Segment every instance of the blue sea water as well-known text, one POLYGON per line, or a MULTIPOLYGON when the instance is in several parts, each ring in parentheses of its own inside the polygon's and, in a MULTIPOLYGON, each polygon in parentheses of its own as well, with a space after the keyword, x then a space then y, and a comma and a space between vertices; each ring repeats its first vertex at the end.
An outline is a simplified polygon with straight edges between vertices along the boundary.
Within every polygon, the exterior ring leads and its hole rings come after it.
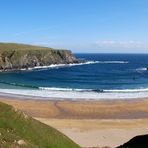
POLYGON ((148 73, 147 69, 148 65, 148 54, 76 54, 76 57, 80 59, 85 59, 87 62, 83 64, 57 65, 52 65, 48 67, 31 69, 27 71, 9 72, 4 72, 0 73, 0 92, 2 93, 17 94, 22 95, 35 96, 47 98, 57 98, 90 99, 107 99, 111 98, 115 99, 124 98, 129 98, 148 97, 148 73))

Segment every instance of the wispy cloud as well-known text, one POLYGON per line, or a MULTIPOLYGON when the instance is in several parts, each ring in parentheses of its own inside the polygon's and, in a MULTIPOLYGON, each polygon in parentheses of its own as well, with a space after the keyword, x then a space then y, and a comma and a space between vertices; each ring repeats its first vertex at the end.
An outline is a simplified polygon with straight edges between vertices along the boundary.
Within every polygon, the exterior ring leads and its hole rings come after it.
POLYGON ((110 49, 115 48, 130 49, 132 49, 137 48, 135 49, 141 48, 145 49, 147 48, 148 50, 148 44, 144 42, 138 41, 132 41, 134 40, 126 41, 122 41, 108 40, 99 40, 101 41, 97 41, 93 44, 95 44, 95 46, 99 48, 99 47, 102 48, 112 48, 110 49))

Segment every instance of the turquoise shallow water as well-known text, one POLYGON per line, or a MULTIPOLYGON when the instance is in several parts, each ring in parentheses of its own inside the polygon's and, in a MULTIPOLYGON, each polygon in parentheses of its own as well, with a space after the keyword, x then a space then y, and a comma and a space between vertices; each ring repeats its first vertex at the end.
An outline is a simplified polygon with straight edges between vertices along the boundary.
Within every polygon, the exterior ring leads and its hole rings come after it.
POLYGON ((28 71, 10 72, 0 74, 0 92, 15 94, 36 96, 49 97, 77 98, 85 98, 89 99, 90 98, 94 99, 111 98, 125 98, 148 97, 148 73, 146 69, 148 66, 148 54, 75 54, 79 58, 84 59, 88 62, 84 64, 62 65, 51 65, 50 67, 41 69, 33 69, 28 71))

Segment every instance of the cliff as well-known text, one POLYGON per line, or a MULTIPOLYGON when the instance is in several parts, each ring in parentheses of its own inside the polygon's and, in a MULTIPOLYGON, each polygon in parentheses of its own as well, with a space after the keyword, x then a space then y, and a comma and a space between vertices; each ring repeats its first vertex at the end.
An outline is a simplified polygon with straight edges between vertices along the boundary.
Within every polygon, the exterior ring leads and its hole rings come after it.
POLYGON ((71 51, 67 50, 58 50, 46 47, 35 46, 22 44, 8 43, 0 43, 0 69, 1 71, 8 70, 17 70, 27 68, 25 69, 37 66, 47 66, 53 64, 64 64, 73 63, 77 63, 79 62, 76 58, 72 53, 71 51))

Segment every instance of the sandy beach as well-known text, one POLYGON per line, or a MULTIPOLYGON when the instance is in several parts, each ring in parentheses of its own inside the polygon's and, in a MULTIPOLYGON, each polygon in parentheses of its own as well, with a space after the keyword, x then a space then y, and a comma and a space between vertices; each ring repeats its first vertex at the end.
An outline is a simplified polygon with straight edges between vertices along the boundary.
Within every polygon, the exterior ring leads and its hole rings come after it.
POLYGON ((58 100, 54 101, 50 100, 51 101, 45 100, 37 100, 25 99, 25 97, 19 99, 14 97, 13 98, 9 97, 0 97, 0 101, 9 104, 42 122, 51 126, 57 129, 69 137, 78 144, 83 147, 101 147, 106 146, 115 147, 120 145, 137 135, 144 134, 148 134, 148 99, 122 100, 108 100, 92 101, 94 100, 86 101, 70 101, 66 100, 64 101, 58 100))

